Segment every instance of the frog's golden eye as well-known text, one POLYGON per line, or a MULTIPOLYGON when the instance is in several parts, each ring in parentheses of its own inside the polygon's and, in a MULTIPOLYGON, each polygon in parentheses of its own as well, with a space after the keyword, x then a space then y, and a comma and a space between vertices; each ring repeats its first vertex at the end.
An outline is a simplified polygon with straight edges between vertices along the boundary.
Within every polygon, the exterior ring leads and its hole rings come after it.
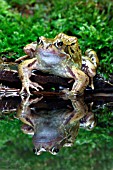
POLYGON ((56 47, 61 47, 63 44, 63 42, 61 41, 56 43, 55 42, 56 47))
POLYGON ((43 44, 43 41, 39 38, 41 37, 37 38, 37 42, 38 46, 39 44, 43 44))

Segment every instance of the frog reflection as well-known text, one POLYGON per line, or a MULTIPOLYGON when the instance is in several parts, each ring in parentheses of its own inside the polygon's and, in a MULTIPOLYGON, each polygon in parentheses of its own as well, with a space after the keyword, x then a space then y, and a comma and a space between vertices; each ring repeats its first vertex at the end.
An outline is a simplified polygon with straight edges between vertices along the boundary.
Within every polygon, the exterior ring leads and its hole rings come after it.
POLYGON ((82 126, 85 128, 92 128, 95 126, 95 122, 93 113, 88 111, 88 108, 83 101, 82 98, 79 98, 71 100, 63 100, 62 98, 56 97, 51 99, 46 98, 46 99, 41 97, 36 99, 30 100, 29 99, 23 100, 17 111, 17 117, 24 123, 22 127, 22 131, 27 134, 29 134, 33 136, 33 144, 35 148, 32 150, 36 153, 35 154, 39 155, 43 152, 49 152, 54 155, 56 155, 62 147, 68 147, 73 145, 76 137, 78 134, 79 127, 82 126))

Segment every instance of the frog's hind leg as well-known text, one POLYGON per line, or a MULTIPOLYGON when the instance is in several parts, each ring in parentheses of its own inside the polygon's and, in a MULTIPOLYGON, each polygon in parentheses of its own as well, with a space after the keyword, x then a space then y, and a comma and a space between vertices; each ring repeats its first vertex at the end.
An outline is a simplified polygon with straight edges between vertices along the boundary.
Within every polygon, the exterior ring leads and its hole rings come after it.
POLYGON ((29 89, 30 87, 33 88, 38 91, 39 90, 38 88, 44 89, 43 88, 43 87, 38 84, 39 83, 33 82, 29 79, 31 77, 31 73, 33 69, 36 69, 36 67, 38 63, 37 64, 37 59, 35 58, 27 60, 23 61, 20 65, 19 63, 18 69, 19 77, 22 83, 22 88, 20 92, 21 93, 25 92, 23 91, 26 90, 29 95, 31 94, 29 89))
POLYGON ((75 68, 72 70, 74 74, 73 79, 74 77, 75 81, 72 87, 71 93, 80 94, 82 94, 89 83, 89 77, 82 71, 78 69, 75 68))

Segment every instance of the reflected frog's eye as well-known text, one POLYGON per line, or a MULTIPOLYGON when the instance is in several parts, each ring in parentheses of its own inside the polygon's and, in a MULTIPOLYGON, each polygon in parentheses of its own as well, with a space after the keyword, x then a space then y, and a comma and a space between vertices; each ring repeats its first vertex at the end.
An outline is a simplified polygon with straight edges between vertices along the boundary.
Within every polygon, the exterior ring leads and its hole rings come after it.
POLYGON ((56 155, 59 151, 59 149, 54 147, 52 148, 51 148, 50 152, 52 153, 50 154, 56 155))
POLYGON ((61 47, 63 44, 62 40, 61 42, 57 42, 55 45, 57 46, 55 47, 61 47))
POLYGON ((40 155, 39 149, 33 148, 33 150, 34 154, 39 155, 40 155))
POLYGON ((38 37, 37 42, 38 46, 39 44, 43 44, 43 41, 39 38, 38 37))
POLYGON ((36 154, 37 153, 37 149, 35 148, 33 148, 33 152, 36 154))

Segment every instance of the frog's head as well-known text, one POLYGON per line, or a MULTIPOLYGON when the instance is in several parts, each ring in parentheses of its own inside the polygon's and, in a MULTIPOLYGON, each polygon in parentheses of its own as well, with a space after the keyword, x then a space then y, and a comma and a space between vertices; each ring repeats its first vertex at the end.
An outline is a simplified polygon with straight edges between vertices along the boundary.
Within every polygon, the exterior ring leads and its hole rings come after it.
POLYGON ((35 154, 39 155, 43 152, 46 151, 44 152, 49 152, 54 155, 56 155, 59 151, 61 147, 62 147, 60 143, 64 137, 64 133, 63 133, 59 130, 57 130, 59 129, 55 127, 57 126, 51 125, 49 122, 49 124, 45 122, 38 125, 37 123, 34 129, 34 127, 29 119, 23 121, 24 123, 21 128, 22 131, 26 134, 32 135, 33 137, 33 144, 35 148, 33 150, 35 154))
POLYGON ((62 147, 68 147, 72 146, 77 135, 78 135, 79 123, 78 121, 74 123, 73 121, 73 126, 68 124, 70 121, 64 125, 57 124, 58 122, 55 125, 53 122, 49 121, 41 121, 43 122, 38 121, 38 122, 36 121, 34 125, 33 125, 32 121, 28 118, 26 118, 28 119, 23 121, 24 123, 21 128, 22 131, 26 134, 32 135, 33 139, 34 150, 33 148, 33 150, 36 155, 40 155, 43 152, 49 152, 54 155, 55 155, 59 152, 62 147))
POLYGON ((60 144, 60 142, 64 136, 62 132, 59 132, 58 128, 55 128, 54 126, 50 127, 52 126, 45 123, 37 127, 37 130, 36 128, 34 134, 33 139, 33 143, 35 147, 33 150, 35 153, 35 154, 39 155, 43 152, 49 152, 54 155, 56 155, 59 151, 61 147, 60 144))
POLYGON ((35 154, 39 155, 43 152, 49 152, 54 155, 55 155, 59 152, 62 147, 69 147, 73 145, 75 139, 78 134, 79 124, 79 122, 74 123, 73 127, 71 123, 71 125, 67 124, 68 125, 67 127, 61 126, 59 128, 59 125, 57 126, 54 124, 46 122, 44 122, 34 128, 33 144, 35 148, 33 150, 35 154))
POLYGON ((77 64, 79 61, 81 65, 81 51, 80 51, 77 38, 73 36, 69 36, 63 33, 59 33, 54 39, 47 38, 43 36, 39 37, 37 41, 37 46, 36 55, 38 55, 40 56, 40 60, 42 60, 49 64, 57 64, 61 61, 65 59, 73 59, 77 64))

